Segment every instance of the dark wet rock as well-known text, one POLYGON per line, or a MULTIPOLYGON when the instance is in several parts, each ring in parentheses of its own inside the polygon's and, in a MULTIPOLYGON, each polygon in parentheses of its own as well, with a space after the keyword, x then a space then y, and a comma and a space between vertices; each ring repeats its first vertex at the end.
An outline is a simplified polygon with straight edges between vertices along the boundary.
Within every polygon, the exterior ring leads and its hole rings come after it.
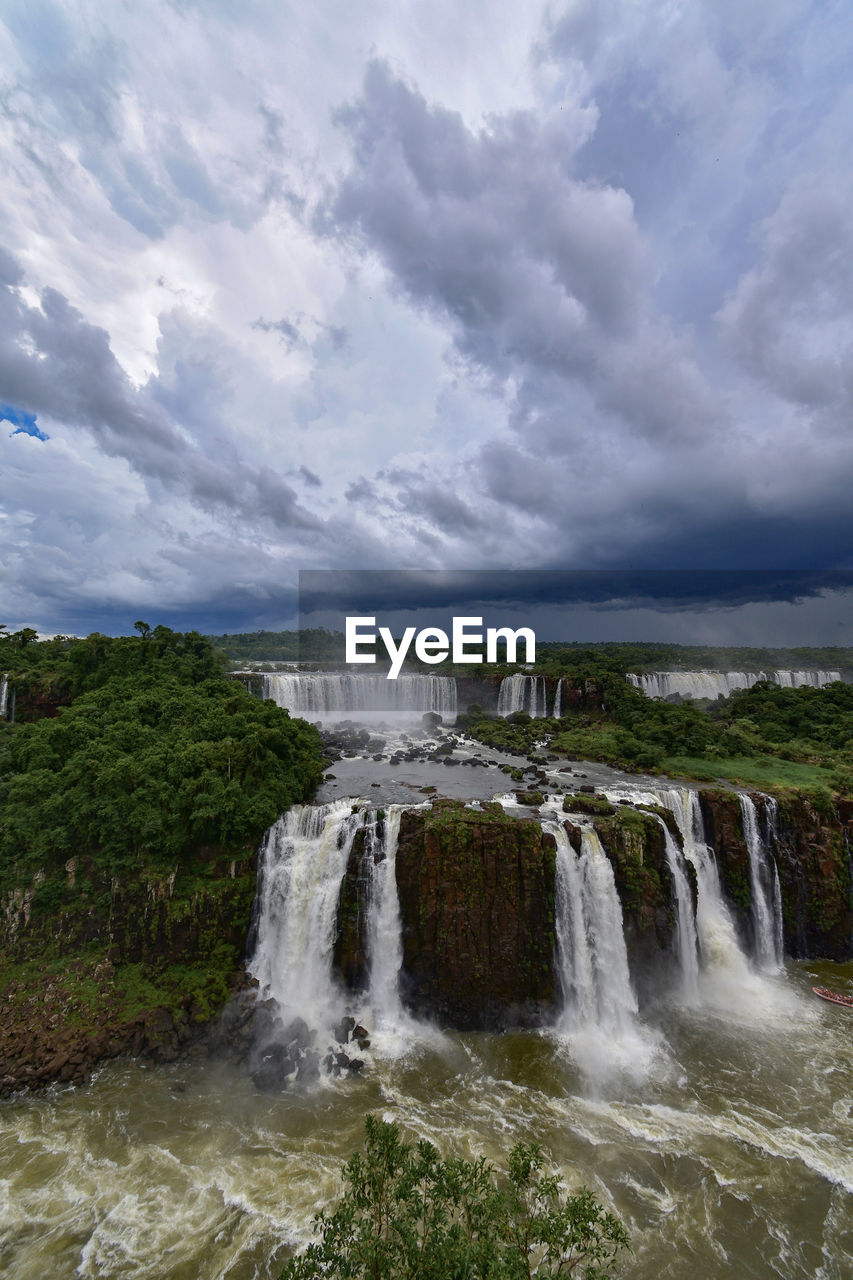
POLYGON ((345 1044, 348 1042, 350 1035, 356 1025, 355 1019, 348 1015, 341 1019, 334 1029, 334 1036, 338 1043, 345 1044))

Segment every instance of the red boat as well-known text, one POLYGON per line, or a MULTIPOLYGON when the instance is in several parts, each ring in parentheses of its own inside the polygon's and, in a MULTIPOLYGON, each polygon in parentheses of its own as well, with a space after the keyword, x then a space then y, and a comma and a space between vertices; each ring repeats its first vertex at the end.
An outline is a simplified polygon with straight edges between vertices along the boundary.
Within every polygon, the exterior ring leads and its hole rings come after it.
POLYGON ((844 995, 823 987, 813 987, 812 989, 815 994, 822 999, 842 1006, 849 1009, 853 1010, 853 995, 844 995))

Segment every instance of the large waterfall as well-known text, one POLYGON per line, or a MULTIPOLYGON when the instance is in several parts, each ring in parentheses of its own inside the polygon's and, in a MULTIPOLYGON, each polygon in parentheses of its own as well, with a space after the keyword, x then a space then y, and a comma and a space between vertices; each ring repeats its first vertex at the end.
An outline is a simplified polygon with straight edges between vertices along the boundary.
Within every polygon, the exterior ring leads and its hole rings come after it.
POLYGON ((545 678, 521 673, 516 673, 503 679, 500 686, 498 697, 497 714, 504 717, 522 710, 533 717, 543 717, 548 714, 547 707, 545 678))
POLYGON ((359 999, 374 1033, 392 1033, 412 1023, 403 1012, 398 990, 398 977, 402 962, 402 940, 396 877, 396 856, 402 806, 391 805, 383 812, 365 807, 354 809, 351 799, 321 806, 295 806, 268 830, 261 854, 256 907, 256 944, 249 970, 258 980, 262 996, 275 999, 286 1019, 300 1017, 311 1027, 330 1028, 352 1000, 334 972, 333 963, 342 884, 357 832, 363 831, 364 848, 360 872, 366 884, 364 908, 366 912, 367 990, 359 999))
POLYGON ((365 824, 365 810, 353 811, 351 800, 320 806, 294 806, 268 830, 260 859, 257 898, 257 941, 249 970, 258 980, 263 997, 272 997, 289 1017, 302 1017, 310 1026, 330 1026, 341 1013, 344 995, 331 973, 340 889, 356 831, 365 824))
POLYGON ((760 681, 769 681, 786 688, 812 687, 817 688, 842 679, 841 671, 819 670, 776 670, 755 672, 719 671, 661 671, 642 674, 628 673, 627 680, 651 698, 666 698, 676 695, 690 699, 727 697, 734 691, 749 688, 760 681))
MULTIPOLYGON (((781 912, 781 895, 776 864, 766 846, 767 842, 761 832, 755 804, 750 796, 742 793, 739 797, 744 835, 749 856, 751 899, 751 915, 753 928, 755 960, 760 968, 772 972, 779 971, 783 962, 783 934, 781 912)), ((767 826, 772 825, 772 817, 767 826)))
POLYGON ((415 674, 401 675, 394 681, 382 675, 366 675, 343 672, 287 672, 263 675, 263 696, 295 715, 309 719, 343 718, 361 712, 422 713, 432 711, 449 721, 455 719, 457 712, 456 682, 453 677, 415 674))
POLYGON ((3 673, 0 677, 0 719, 5 719, 7 714, 8 692, 8 679, 7 674, 3 673))
POLYGON ((545 829, 554 835, 557 845, 555 897, 558 950, 558 974, 564 1001, 563 1021, 567 1030, 593 1025, 617 1033, 623 1032, 637 1013, 637 1001, 631 984, 621 908, 611 864, 594 829, 590 827, 581 829, 581 853, 576 854, 561 823, 545 822, 545 829))
POLYGON ((665 1070, 662 1038, 639 1020, 637 999, 631 979, 621 909, 612 866, 593 827, 580 825, 580 852, 576 854, 562 822, 545 820, 542 827, 553 835, 557 845, 555 871, 556 961, 562 1006, 554 1031, 565 1040, 576 1063, 588 1079, 595 1082, 614 1074, 641 1080, 647 1079, 654 1063, 659 1071, 665 1070))

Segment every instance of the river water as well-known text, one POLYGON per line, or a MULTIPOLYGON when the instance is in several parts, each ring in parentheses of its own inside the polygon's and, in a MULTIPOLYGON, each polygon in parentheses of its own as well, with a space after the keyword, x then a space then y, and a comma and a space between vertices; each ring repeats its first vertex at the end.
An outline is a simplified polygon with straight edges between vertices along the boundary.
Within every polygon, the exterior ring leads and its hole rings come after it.
MULTIPOLYGON (((108 1064, 86 1088, 56 1087, 43 1097, 16 1097, 0 1104, 0 1273, 16 1279, 251 1280, 274 1276, 291 1249, 310 1237, 312 1214, 340 1191, 339 1167, 360 1142, 367 1112, 398 1121, 408 1136, 429 1138, 446 1154, 487 1157, 501 1166, 513 1142, 537 1140, 569 1186, 587 1185, 623 1217, 633 1244, 619 1274, 636 1280, 682 1280, 685 1276, 847 1280, 853 1275, 853 1013, 816 1000, 811 985, 853 988, 853 965, 790 962, 777 974, 750 967, 747 981, 722 986, 722 968, 669 992, 656 1006, 618 1008, 611 1019, 560 1018, 552 1030, 502 1035, 442 1033, 400 1016, 400 1026, 373 1035, 364 1074, 271 1095, 255 1090, 245 1068, 210 1060, 151 1067, 132 1062, 108 1064)), ((365 798, 412 803, 417 782, 492 794, 505 779, 486 752, 487 767, 406 769, 361 759, 339 763, 322 799, 333 804, 363 771, 365 798)), ((599 785, 625 782, 598 766, 578 766, 563 776, 558 762, 549 772, 575 787, 582 772, 599 785)), ((587 875, 594 872, 596 850, 589 846, 587 875)))
POLYGON ((242 1069, 210 1062, 149 1068, 133 1063, 109 1065, 86 1089, 57 1089, 44 1097, 12 1099, 0 1108, 0 1272, 22 1280, 130 1276, 155 1280, 238 1280, 274 1276, 289 1246, 307 1238, 312 1213, 339 1189, 339 1166, 359 1142, 366 1112, 398 1120, 409 1135, 426 1136, 445 1152, 503 1160, 513 1141, 537 1139, 570 1185, 587 1184, 622 1215, 634 1249, 622 1272, 630 1277, 740 1276, 843 1280, 853 1273, 853 1016, 811 997, 813 980, 838 985, 853 980, 853 966, 789 964, 785 977, 765 979, 761 998, 725 1017, 698 1009, 661 1008, 644 1023, 659 1039, 643 1080, 605 1073, 594 1082, 577 1068, 570 1041, 544 1033, 425 1036, 402 1053, 371 1055, 365 1077, 324 1082, 309 1091, 270 1096, 256 1092, 242 1069))

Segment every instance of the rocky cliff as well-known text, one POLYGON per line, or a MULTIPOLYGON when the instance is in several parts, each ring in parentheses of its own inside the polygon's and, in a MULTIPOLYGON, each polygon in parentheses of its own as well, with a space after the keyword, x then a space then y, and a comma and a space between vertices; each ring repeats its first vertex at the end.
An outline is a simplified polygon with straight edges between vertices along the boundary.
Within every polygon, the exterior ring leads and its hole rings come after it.
POLYGON ((25 891, 9 892, 0 905, 0 997, 4 1011, 0 1026, 0 1094, 27 1085, 40 1085, 55 1079, 83 1082, 98 1061, 121 1053, 146 1054, 169 1061, 216 1015, 243 980, 242 965, 255 887, 255 860, 247 851, 199 850, 190 869, 140 870, 121 881, 101 882, 95 868, 75 859, 66 864, 66 883, 39 881, 25 891))
POLYGON ((412 1008, 458 1028, 494 1028, 541 1023, 553 1008, 555 997, 554 949, 554 894, 555 844, 535 819, 508 818, 497 804, 475 811, 455 802, 439 802, 431 809, 403 814, 397 856, 397 878, 403 927, 403 961, 405 997, 412 1008))
MULTIPOLYGON (((779 800, 777 828, 770 836, 770 849, 778 869, 782 900, 785 952, 794 958, 818 957, 842 961, 853 956, 853 858, 851 854, 851 805, 836 806, 804 793, 791 793, 779 800)), ((736 917, 743 938, 751 938, 749 857, 737 795, 729 791, 704 789, 700 794, 707 838, 715 850, 723 889, 736 917)), ((766 824, 766 796, 752 794, 762 820, 766 824)))

